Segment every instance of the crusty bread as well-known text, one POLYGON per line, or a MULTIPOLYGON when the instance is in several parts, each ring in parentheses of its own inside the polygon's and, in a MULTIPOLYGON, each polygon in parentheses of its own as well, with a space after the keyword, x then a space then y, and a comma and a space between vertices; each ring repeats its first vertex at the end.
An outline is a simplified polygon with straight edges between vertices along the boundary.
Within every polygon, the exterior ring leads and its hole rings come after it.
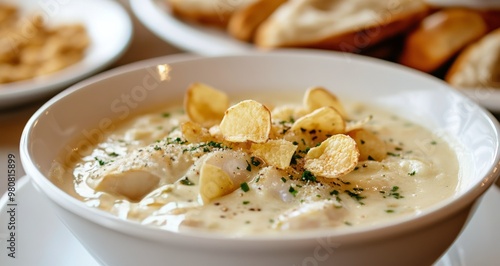
POLYGON ((288 0, 259 0, 247 5, 234 12, 229 21, 228 26, 228 31, 230 35, 240 40, 249 42, 253 40, 254 34, 259 25, 273 13, 279 6, 288 0))
POLYGON ((230 17, 237 10, 243 6, 244 6, 256 0, 236 0, 238 1, 230 0, 166 0, 175 16, 187 20, 209 25, 213 25, 217 26, 226 27, 230 17))
POLYGON ((446 75, 446 81, 455 87, 466 88, 500 88, 500 29, 491 32, 476 42, 470 45, 462 52, 459 55, 446 75))
POLYGON ((405 65, 425 72, 432 73, 438 69, 450 60, 461 50, 469 44, 477 40, 486 34, 487 30, 487 26, 480 14, 474 10, 459 8, 449 8, 436 12, 422 20, 418 28, 407 36, 402 54, 399 61, 405 65))
POLYGON ((255 44, 260 47, 305 47, 331 49, 352 52, 361 50, 404 31, 413 26, 426 15, 428 10, 427 6, 423 1, 417 0, 383 1, 377 0, 290 0, 278 8, 257 30, 255 38, 255 44))
POLYGON ((491 8, 489 9, 482 9, 478 10, 481 15, 487 24, 490 31, 495 29, 500 28, 500 8, 496 8, 496 9, 491 8))

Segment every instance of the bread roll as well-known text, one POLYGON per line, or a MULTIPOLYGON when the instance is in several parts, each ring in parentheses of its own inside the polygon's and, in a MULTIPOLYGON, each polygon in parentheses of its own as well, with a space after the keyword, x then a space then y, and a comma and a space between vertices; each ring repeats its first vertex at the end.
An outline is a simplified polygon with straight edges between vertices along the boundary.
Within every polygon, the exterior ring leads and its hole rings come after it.
POLYGON ((256 46, 269 48, 280 47, 303 47, 333 49, 347 52, 359 51, 406 30, 416 24, 428 11, 427 7, 423 1, 415 0, 385 1, 375 0, 290 0, 278 8, 267 20, 263 22, 256 32, 255 40, 256 46))
POLYGON ((487 32, 487 26, 481 16, 475 11, 469 9, 451 8, 439 11, 428 16, 420 23, 419 27, 408 36, 400 59, 400 63, 419 70, 430 73, 435 71, 455 56, 461 50, 469 44, 477 40, 487 32))
POLYGON ((233 13, 241 7, 253 2, 254 0, 236 0, 238 1, 230 0, 166 0, 171 8, 173 14, 183 19, 193 21, 199 23, 224 27, 226 27, 229 19, 233 13))
POLYGON ((467 47, 457 58, 448 72, 445 79, 449 83, 453 86, 461 88, 500 88, 500 29, 491 32, 475 43, 467 47))
POLYGON ((237 10, 231 17, 229 21, 228 27, 228 31, 230 35, 240 40, 245 41, 252 41, 256 30, 260 24, 272 14, 279 6, 288 0, 258 0, 250 4, 237 10))

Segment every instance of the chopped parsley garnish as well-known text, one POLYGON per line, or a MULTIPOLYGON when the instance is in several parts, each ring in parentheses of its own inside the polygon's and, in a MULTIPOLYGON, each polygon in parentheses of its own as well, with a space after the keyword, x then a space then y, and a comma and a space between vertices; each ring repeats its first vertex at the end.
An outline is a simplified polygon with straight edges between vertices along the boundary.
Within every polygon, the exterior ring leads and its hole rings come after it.
POLYGON ((166 112, 164 113, 162 113, 161 116, 165 118, 169 118, 171 115, 170 113, 166 112))
POLYGON ((247 171, 251 171, 252 170, 251 165, 247 160, 247 165, 246 169, 247 171))
POLYGON ((251 201, 243 201, 243 205, 248 205, 250 202, 251 201))
POLYGON ((108 154, 110 155, 108 156, 115 157, 119 156, 120 155, 115 152, 113 152, 108 154))
POLYGON ((410 176, 414 176, 416 173, 416 171, 411 172, 407 174, 410 176))
POLYGON ((160 149, 162 148, 157 145, 155 145, 154 150, 159 151, 157 150, 162 150, 160 149))
POLYGON ((394 213, 394 210, 390 209, 389 209, 384 212, 388 213, 394 213))
POLYGON ((97 157, 94 157, 95 160, 98 161, 99 165, 102 166, 106 164, 106 162, 102 160, 97 157))
POLYGON ((307 181, 316 182, 316 177, 310 172, 311 171, 305 170, 302 175, 301 179, 302 181, 306 181, 307 183, 307 181))
POLYGON ((438 143, 435 141, 431 141, 430 145, 431 144, 432 145, 436 145, 438 143))
POLYGON ((300 156, 297 152, 293 154, 290 164, 292 165, 296 165, 297 164, 297 160, 302 158, 302 156, 300 156))
POLYGON ((245 192, 248 192, 250 190, 249 185, 245 182, 244 182, 240 184, 240 188, 245 192))
POLYGON ((186 144, 187 142, 186 140, 182 140, 182 139, 178 137, 174 139, 171 138, 167 138, 167 144, 186 144))
POLYGON ((283 183, 286 183, 287 182, 286 178, 282 177, 281 176, 281 181, 282 179, 283 183))
POLYGON ((295 197, 297 195, 298 191, 294 188, 291 186, 289 188, 289 192, 295 197))
POLYGON ((400 155, 400 154, 389 152, 387 152, 387 155, 397 157, 401 156, 400 155))
POLYGON ((381 194, 384 194, 384 198, 388 197, 392 197, 396 199, 400 199, 405 197, 398 192, 399 191, 399 187, 397 186, 393 186, 389 193, 386 195, 385 196, 386 192, 384 191, 380 191, 381 194))
POLYGON ((339 191, 335 190, 333 190, 328 193, 331 195, 338 195, 339 193, 339 191))
POLYGON ((364 205, 364 203, 360 200, 367 198, 363 196, 362 196, 358 193, 353 192, 349 190, 345 190, 345 191, 349 196, 357 201, 362 205, 364 205))
POLYGON ((187 186, 192 186, 196 184, 194 183, 190 180, 189 181, 188 177, 184 177, 186 178, 180 180, 180 183, 187 186))
POLYGON ((259 166, 261 163, 256 157, 252 156, 251 159, 251 164, 254 166, 259 166))

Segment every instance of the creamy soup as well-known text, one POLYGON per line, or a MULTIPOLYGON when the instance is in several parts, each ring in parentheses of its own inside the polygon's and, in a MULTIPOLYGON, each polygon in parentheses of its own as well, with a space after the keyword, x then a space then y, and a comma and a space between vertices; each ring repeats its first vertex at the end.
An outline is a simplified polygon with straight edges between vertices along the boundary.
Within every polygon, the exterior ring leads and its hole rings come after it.
MULTIPOLYGON (((199 230, 221 232, 231 235, 267 234, 311 229, 356 227, 378 223, 406 215, 416 215, 426 208, 453 195, 458 183, 458 167, 456 155, 445 141, 422 127, 400 118, 396 115, 361 104, 344 105, 345 132, 336 134, 356 145, 354 164, 349 166, 353 159, 337 160, 343 170, 334 175, 324 174, 316 168, 308 168, 308 157, 312 150, 325 154, 326 150, 319 149, 331 136, 318 134, 317 130, 293 132, 293 125, 308 113, 301 100, 286 103, 276 102, 270 103, 263 100, 272 117, 272 127, 268 139, 261 143, 265 146, 271 140, 284 140, 292 150, 273 149, 274 154, 288 153, 292 156, 285 160, 285 165, 273 163, 268 153, 261 156, 256 152, 257 146, 251 141, 230 142, 222 135, 218 122, 208 127, 196 125, 189 135, 184 126, 191 120, 183 106, 172 106, 137 116, 117 126, 115 131, 98 143, 86 154, 75 153, 64 157, 73 159, 55 165, 52 175, 54 182, 89 206, 107 211, 121 218, 136 221, 142 224, 176 231, 199 230), (204 136, 203 141, 193 142, 193 132, 204 136), (210 177, 212 182, 203 182, 200 178, 201 172, 210 177), (363 147, 373 139, 378 143, 367 150, 363 147), (368 134, 360 137, 353 133, 361 129, 368 134), (221 173, 221 182, 214 173, 221 173)), ((333 155, 351 151, 349 147, 344 148, 331 145, 333 155)), ((324 159, 325 171, 333 171, 324 159)), ((254 118, 241 118, 247 124, 254 118)))

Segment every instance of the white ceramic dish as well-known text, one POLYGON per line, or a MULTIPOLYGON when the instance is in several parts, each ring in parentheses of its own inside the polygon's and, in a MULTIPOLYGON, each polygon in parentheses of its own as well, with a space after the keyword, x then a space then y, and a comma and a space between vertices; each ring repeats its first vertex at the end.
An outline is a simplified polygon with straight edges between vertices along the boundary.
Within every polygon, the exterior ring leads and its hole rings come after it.
POLYGON ((107 0, 82 0, 58 1, 13 0, 2 0, 1 3, 10 3, 19 7, 24 14, 28 15, 35 11, 41 12, 50 24, 60 24, 70 22, 82 23, 87 29, 91 39, 91 43, 83 60, 76 64, 52 74, 28 80, 4 84, 0 84, 0 108, 6 108, 55 95, 59 91, 70 85, 103 69, 119 58, 128 46, 133 30, 131 20, 125 9, 117 1, 107 0))
MULTIPOLYGON (((220 29, 202 26, 180 20, 172 16, 168 6, 164 0, 130 0, 131 9, 138 18, 145 26, 162 39, 184 50, 204 55, 217 55, 238 53, 252 50, 256 50, 253 46, 230 37, 230 36, 220 29)), ((490 89, 486 89, 479 92, 479 96, 470 90, 459 90, 483 106, 494 112, 500 112, 500 90, 490 89), (487 93, 488 97, 482 97, 487 93)), ((460 5, 476 7, 491 7, 500 8, 500 2, 495 0, 484 0, 480 1, 462 0, 457 1, 451 0, 430 0, 427 2, 437 5, 460 5)))
POLYGON ((130 5, 133 12, 140 21, 150 30, 160 38, 184 50, 203 55, 220 55, 245 52, 250 51, 255 49, 252 45, 242 42, 230 37, 223 31, 217 28, 206 27, 193 24, 182 21, 174 17, 170 13, 169 8, 165 1, 159 0, 130 0, 130 5))
MULTIPOLYGON (((17 242, 19 250, 23 251, 17 259, 11 259, 4 253, 0 253, 0 265, 7 266, 33 265, 42 266, 100 266, 57 217, 51 208, 46 198, 40 195, 36 190, 28 177, 22 177, 17 184, 17 201, 23 205, 19 215, 20 227, 19 231, 21 239, 17 242), (51 238, 50 242, 42 241, 51 238), (59 254, 55 256, 49 254, 59 254)), ((495 229, 500 222, 500 214, 496 207, 500 199, 500 190, 496 187, 490 189, 486 194, 474 217, 460 236, 450 249, 434 266, 473 266, 477 265, 488 266, 495 266, 500 260, 500 255, 495 248, 500 238, 500 231, 495 229)), ((5 225, 9 218, 7 212, 7 198, 5 194, 0 200, 0 224, 5 225)), ((7 230, 6 226, 0 226, 0 245, 5 247, 7 240, 7 230)))
POLYGON ((382 61, 358 56, 345 57, 341 54, 316 51, 282 51, 272 53, 251 53, 233 56, 198 58, 178 56, 161 58, 140 62, 101 74, 80 83, 56 96, 37 111, 27 124, 21 139, 21 158, 26 171, 43 194, 49 198, 52 208, 89 251, 100 261, 121 265, 155 264, 167 261, 175 265, 299 265, 313 261, 317 262, 359 265, 373 264, 386 265, 428 265, 436 261, 453 242, 474 210, 476 201, 498 177, 499 147, 498 123, 485 110, 441 82, 426 75, 382 61), (323 230, 319 232, 281 238, 263 237, 234 239, 212 234, 181 234, 137 225, 132 222, 120 220, 110 214, 90 208, 60 190, 44 176, 50 171, 53 160, 59 160, 60 151, 71 149, 68 143, 72 140, 105 131, 110 120, 118 122, 129 114, 163 104, 168 100, 181 100, 186 86, 195 81, 205 82, 230 93, 275 91, 285 93, 302 91, 309 86, 320 84, 328 88, 336 88, 335 93, 341 98, 352 98, 388 109, 443 136, 450 135, 460 143, 456 148, 462 175, 461 181, 455 196, 413 217, 407 217, 387 224, 348 231, 323 230), (79 112, 67 112, 69 107, 79 112))

